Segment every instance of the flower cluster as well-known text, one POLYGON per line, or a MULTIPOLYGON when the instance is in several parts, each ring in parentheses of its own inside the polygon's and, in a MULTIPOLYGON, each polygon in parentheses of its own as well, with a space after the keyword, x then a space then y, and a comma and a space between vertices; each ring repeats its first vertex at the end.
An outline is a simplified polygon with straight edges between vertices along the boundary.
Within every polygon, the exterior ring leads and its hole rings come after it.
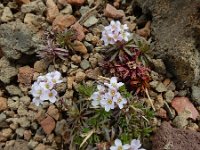
POLYGON ((38 81, 35 81, 31 88, 31 91, 30 91, 34 98, 33 99, 33 103, 38 106, 44 102, 42 101, 48 100, 52 103, 55 103, 57 99, 57 91, 54 89, 55 85, 62 82, 61 77, 61 73, 57 71, 52 72, 48 73, 47 74, 43 76, 39 76, 37 80, 38 81))
POLYGON ((104 108, 107 112, 111 109, 114 109, 116 103, 121 110, 126 102, 127 104, 127 99, 123 98, 119 91, 119 88, 125 84, 121 82, 118 83, 116 77, 112 77, 110 80, 110 83, 104 83, 104 85, 98 85, 97 87, 98 91, 93 93, 91 97, 92 101, 93 99, 92 104, 95 108, 96 107, 99 105, 104 108))
POLYGON ((110 147, 110 150, 146 150, 142 148, 141 149, 141 145, 140 140, 133 139, 131 142, 131 145, 127 144, 123 145, 122 144, 121 140, 117 139, 116 139, 114 143, 115 143, 115 145, 110 147))
POLYGON ((111 21, 110 25, 105 27, 104 31, 102 32, 102 36, 101 40, 105 41, 104 42, 105 47, 106 46, 110 44, 112 44, 112 45, 119 41, 121 42, 122 41, 126 41, 126 42, 130 39, 128 39, 130 35, 130 34, 131 33, 127 32, 128 28, 127 24, 122 25, 119 21, 111 21))

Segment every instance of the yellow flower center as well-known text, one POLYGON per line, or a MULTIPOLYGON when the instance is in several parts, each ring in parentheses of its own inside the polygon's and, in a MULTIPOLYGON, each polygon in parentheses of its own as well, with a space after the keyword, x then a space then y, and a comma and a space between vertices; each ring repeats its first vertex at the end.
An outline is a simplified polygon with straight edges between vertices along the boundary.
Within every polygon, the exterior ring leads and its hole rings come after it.
POLYGON ((110 99, 108 99, 107 103, 110 104, 112 104, 112 100, 110 99))
POLYGON ((118 103, 119 103, 123 100, 121 99, 122 98, 118 99, 118 103))
POLYGON ((119 146, 117 150, 123 150, 122 146, 119 146))
POLYGON ((49 93, 49 97, 53 97, 53 93, 49 93))
POLYGON ((46 84, 45 86, 48 90, 50 88, 49 84, 46 84))
POLYGON ((37 94, 41 95, 42 94, 42 90, 38 90, 37 93, 37 94))
POLYGON ((111 95, 114 96, 115 94, 115 90, 111 90, 111 95))

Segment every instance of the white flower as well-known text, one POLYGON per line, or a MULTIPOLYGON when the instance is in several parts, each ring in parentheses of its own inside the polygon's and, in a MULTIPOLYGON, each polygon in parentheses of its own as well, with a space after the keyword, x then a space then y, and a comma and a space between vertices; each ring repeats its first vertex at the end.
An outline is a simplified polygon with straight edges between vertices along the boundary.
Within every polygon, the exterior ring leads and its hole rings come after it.
POLYGON ((39 76, 37 79, 38 84, 39 83, 42 82, 46 82, 47 80, 46 76, 39 76))
POLYGON ((101 106, 105 108, 105 112, 106 110, 107 112, 111 109, 114 109, 114 102, 111 95, 107 93, 106 93, 104 97, 105 98, 100 101, 101 106))
POLYGON ((35 83, 32 85, 31 91, 30 91, 33 96, 36 97, 40 97, 42 95, 43 91, 44 91, 42 87, 40 86, 39 85, 37 82, 33 82, 35 83))
POLYGON ((41 99, 44 100, 48 100, 52 103, 55 103, 57 99, 56 97, 57 95, 57 91, 53 89, 54 90, 47 90, 43 92, 45 93, 41 95, 41 99))
POLYGON ((124 83, 120 82, 118 84, 117 80, 117 77, 112 77, 110 80, 110 84, 108 83, 103 83, 110 88, 115 87, 113 88, 120 89, 118 88, 124 85, 124 83))
POLYGON ((40 106, 38 105, 43 104, 43 100, 42 100, 38 97, 34 97, 33 99, 33 103, 37 106, 40 106))
POLYGON ((130 146, 129 144, 122 145, 122 144, 121 140, 117 139, 115 141, 115 145, 110 147, 110 150, 127 150, 131 147, 130 146))
POLYGON ((40 86, 45 90, 51 90, 54 86, 53 82, 48 81, 46 82, 40 82, 39 85, 40 86))
POLYGON ((120 32, 121 28, 121 23, 118 21, 113 21, 113 19, 110 23, 110 25, 111 31, 118 32, 120 32))
POLYGON ((128 30, 128 26, 126 24, 122 25, 121 24, 119 21, 111 21, 109 26, 106 26, 102 32, 102 36, 101 40, 103 41, 105 46, 109 45, 110 44, 112 45, 119 41, 121 42, 124 41, 128 41, 128 37, 130 36, 130 33, 125 30, 128 30))
POLYGON ((104 95, 99 92, 94 92, 91 97, 91 98, 93 101, 92 102, 92 106, 97 107, 100 103, 101 100, 104 99, 104 95))
POLYGON ((102 93, 101 94, 105 93, 106 89, 105 86, 99 85, 97 85, 98 92, 102 93))
POLYGON ((126 99, 122 97, 120 93, 115 93, 117 94, 113 97, 113 101, 116 102, 120 109, 122 109, 124 104, 128 103, 127 102, 127 100, 126 99))
POLYGON ((53 71, 55 72, 51 72, 46 75, 46 77, 50 82, 54 83, 54 84, 63 82, 64 81, 60 80, 61 77, 61 73, 57 71, 53 71))
POLYGON ((142 148, 140 148, 141 146, 140 140, 133 139, 131 142, 131 145, 130 150, 146 150, 142 148))

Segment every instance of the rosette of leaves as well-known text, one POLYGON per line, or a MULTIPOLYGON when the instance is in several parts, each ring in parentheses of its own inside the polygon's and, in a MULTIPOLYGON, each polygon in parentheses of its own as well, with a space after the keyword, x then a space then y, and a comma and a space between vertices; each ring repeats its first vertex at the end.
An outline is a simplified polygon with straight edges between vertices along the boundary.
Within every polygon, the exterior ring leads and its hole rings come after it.
POLYGON ((131 90, 135 90, 136 94, 140 93, 141 92, 145 92, 145 90, 149 88, 149 83, 151 79, 150 76, 150 69, 146 66, 148 66, 148 57, 145 53, 150 50, 150 41, 151 40, 147 41, 141 37, 134 35, 134 39, 133 37, 129 42, 125 43, 117 43, 117 44, 112 46, 112 47, 108 46, 102 49, 106 57, 104 62, 102 65, 103 67, 108 69, 111 74, 114 74, 114 76, 120 77, 123 81, 129 85, 130 89, 131 90))
POLYGON ((69 50, 73 49, 72 48, 72 40, 76 39, 74 38, 75 35, 72 29, 70 29, 63 32, 60 32, 48 31, 45 33, 46 37, 45 43, 46 41, 46 46, 42 49, 37 52, 39 57, 42 58, 46 58, 55 62, 56 57, 57 58, 61 58, 59 59, 65 60, 69 55, 69 50))

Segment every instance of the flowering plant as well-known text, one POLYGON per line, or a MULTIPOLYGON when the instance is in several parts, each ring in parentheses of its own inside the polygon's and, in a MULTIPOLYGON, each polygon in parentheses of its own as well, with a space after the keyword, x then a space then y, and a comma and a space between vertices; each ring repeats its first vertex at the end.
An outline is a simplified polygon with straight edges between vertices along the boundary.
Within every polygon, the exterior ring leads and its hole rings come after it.
POLYGON ((34 98, 33 99, 33 103, 38 106, 44 102, 45 100, 49 100, 51 103, 55 103, 57 99, 57 91, 54 89, 55 85, 62 82, 61 77, 61 73, 57 71, 52 72, 48 73, 44 76, 39 76, 37 80, 38 81, 35 81, 31 88, 31 89, 30 93, 32 94, 34 98))
POLYGON ((127 42, 129 40, 130 34, 127 30, 128 30, 128 26, 126 24, 122 25, 119 21, 114 21, 112 20, 110 24, 110 25, 105 27, 103 33, 102 31, 102 36, 101 40, 103 41, 105 46, 109 45, 110 44, 112 45, 118 42, 123 42, 123 41, 127 42))
POLYGON ((114 143, 115 143, 115 145, 110 147, 110 150, 144 150, 146 149, 140 148, 141 146, 140 140, 132 139, 134 140, 132 140, 130 145, 128 144, 122 145, 122 141, 118 139, 116 139, 114 143))
POLYGON ((118 83, 116 77, 112 77, 110 80, 110 83, 104 83, 104 85, 98 85, 97 87, 98 91, 93 93, 91 97, 92 101, 93 99, 92 104, 95 108, 96 107, 99 105, 104 108, 108 112, 110 109, 114 109, 116 103, 121 110, 127 102, 127 99, 122 97, 122 96, 119 91, 119 88, 125 84, 121 82, 118 83))

